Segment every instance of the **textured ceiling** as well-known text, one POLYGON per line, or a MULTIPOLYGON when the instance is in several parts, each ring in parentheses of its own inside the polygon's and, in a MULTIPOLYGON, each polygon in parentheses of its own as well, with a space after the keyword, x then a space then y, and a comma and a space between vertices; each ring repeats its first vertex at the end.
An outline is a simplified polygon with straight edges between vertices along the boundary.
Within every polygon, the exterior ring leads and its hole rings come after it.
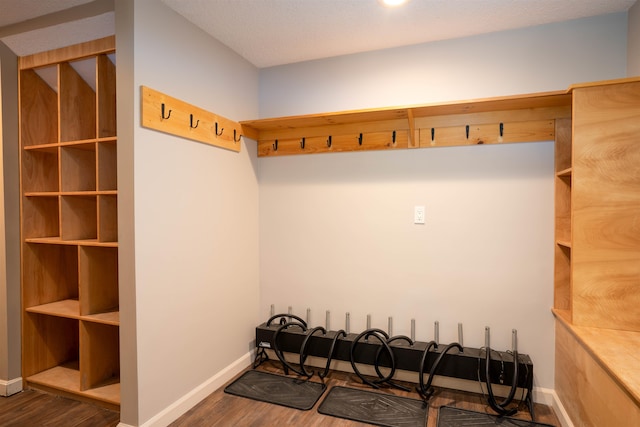
POLYGON ((260 68, 294 62, 480 34, 610 13, 627 11, 636 0, 411 0, 404 6, 397 8, 385 8, 376 0, 161 0, 173 9, 260 68))
POLYGON ((37 17, 56 12, 93 1, 94 0, 0 0, 0 27, 20 22, 37 17))
MULTIPOLYGON (((385 8, 376 0, 161 0, 167 5, 260 68, 288 63, 474 35, 617 12, 626 12, 637 0, 410 0, 405 6, 398 8, 385 8)), ((0 0, 0 39, 19 55, 25 55, 111 35, 115 30, 113 11, 106 13, 97 6, 108 4, 109 0, 0 0), (59 23, 16 31, 23 22, 34 18, 51 16, 67 9, 90 6, 100 11, 69 23, 59 23)))

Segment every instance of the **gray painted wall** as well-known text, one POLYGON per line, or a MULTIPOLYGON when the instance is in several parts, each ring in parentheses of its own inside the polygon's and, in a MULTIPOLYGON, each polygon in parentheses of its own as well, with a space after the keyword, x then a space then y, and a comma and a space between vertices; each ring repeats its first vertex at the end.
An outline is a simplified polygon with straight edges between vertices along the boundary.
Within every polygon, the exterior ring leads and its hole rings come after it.
POLYGON ((121 302, 122 384, 122 422, 131 425, 159 422, 181 400, 249 352, 258 318, 259 279, 258 274, 258 192, 256 147, 253 141, 243 141, 240 154, 140 127, 140 85, 147 86, 233 120, 257 117, 258 70, 250 64, 161 3, 154 0, 140 0, 131 5, 124 1, 116 2, 118 53, 118 83, 127 85, 118 98, 119 116, 132 114, 118 122, 119 146, 119 248, 127 258, 120 276, 121 302))
MULTIPOLYGON (((483 346, 485 324, 492 328, 492 345, 509 350, 512 327, 519 330, 520 351, 530 354, 535 364, 535 386, 554 388, 553 266, 553 142, 542 143, 283 157, 260 159, 260 248, 261 318, 266 318, 271 303, 281 311, 292 305, 298 315, 311 307, 314 325, 323 323, 325 309, 334 313, 333 324, 343 325, 345 312, 350 312, 352 330, 364 330, 366 315, 371 314, 375 326, 386 328, 387 317, 394 317, 394 333, 409 334, 411 317, 416 319, 418 339, 431 340, 434 320, 440 322, 442 342, 455 341, 458 321, 465 325, 465 345, 483 346), (413 225, 413 206, 426 205, 426 226, 413 225)), ((424 103, 431 103, 566 89, 572 83, 624 77, 626 73, 626 14, 617 14, 504 32, 263 69, 260 73, 260 113, 263 117, 424 103)))

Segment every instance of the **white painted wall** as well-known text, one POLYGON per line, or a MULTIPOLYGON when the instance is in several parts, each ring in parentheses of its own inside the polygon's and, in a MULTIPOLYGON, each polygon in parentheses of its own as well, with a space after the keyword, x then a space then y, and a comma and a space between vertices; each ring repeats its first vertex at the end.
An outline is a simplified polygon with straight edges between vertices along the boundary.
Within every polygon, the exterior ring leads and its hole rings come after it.
MULTIPOLYGON (((431 340, 434 320, 439 320, 441 342, 455 341, 458 321, 464 324, 466 346, 482 346, 485 325, 491 326, 493 347, 510 349, 511 328, 518 328, 520 349, 531 356, 535 364, 535 386, 553 388, 554 357, 553 300, 553 142, 526 144, 265 158, 259 159, 260 205, 260 316, 265 320, 271 303, 281 312, 293 305, 294 312, 303 315, 307 307, 312 309, 312 324, 324 324, 324 312, 331 309, 333 329, 344 326, 344 312, 350 312, 352 331, 364 330, 366 315, 372 314, 373 326, 386 328, 388 315, 394 318, 394 333, 409 334, 410 318, 417 319, 417 339, 431 340), (412 225, 414 205, 426 205, 427 223, 423 226, 412 225)), ((478 98, 565 89, 573 83, 626 76, 626 14, 617 14, 481 36, 269 68, 260 71, 260 116, 265 117, 478 98)))
POLYGON ((636 76, 640 76, 640 1, 638 1, 628 10, 628 29, 627 52, 627 74, 629 77, 636 76))
POLYGON ((257 116, 258 70, 159 2, 152 0, 138 0, 132 5, 125 1, 116 2, 118 46, 129 44, 118 58, 118 81, 134 87, 124 89, 128 97, 119 97, 119 112, 132 113, 132 118, 119 123, 119 188, 127 206, 120 211, 121 250, 134 258, 126 260, 120 283, 122 300, 123 382, 122 423, 132 425, 165 425, 175 414, 167 414, 167 408, 175 408, 186 397, 250 351, 258 318, 258 191, 255 142, 243 143, 239 154, 140 127, 140 86, 145 85, 231 119, 238 120, 257 116))

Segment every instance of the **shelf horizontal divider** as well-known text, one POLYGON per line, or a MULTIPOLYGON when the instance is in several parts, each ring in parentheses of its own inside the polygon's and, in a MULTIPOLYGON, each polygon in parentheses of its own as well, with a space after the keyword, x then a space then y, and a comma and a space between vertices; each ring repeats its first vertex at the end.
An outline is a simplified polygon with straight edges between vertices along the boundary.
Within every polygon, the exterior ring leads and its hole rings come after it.
POLYGON ((96 239, 76 240, 63 240, 58 236, 53 237, 49 237, 31 238, 24 239, 26 243, 52 244, 61 245, 89 246, 114 247, 118 247, 118 242, 103 242, 96 239))

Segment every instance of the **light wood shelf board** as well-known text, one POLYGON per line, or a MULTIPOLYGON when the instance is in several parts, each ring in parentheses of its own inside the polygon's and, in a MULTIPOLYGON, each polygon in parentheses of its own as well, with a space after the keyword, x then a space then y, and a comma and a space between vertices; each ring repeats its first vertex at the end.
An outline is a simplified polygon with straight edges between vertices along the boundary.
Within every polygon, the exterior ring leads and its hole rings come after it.
POLYGON ((27 151, 40 151, 50 153, 57 153, 59 145, 58 143, 49 143, 47 144, 38 144, 34 145, 24 146, 23 149, 27 151))
POLYGON ((640 82, 640 76, 634 76, 630 77, 617 79, 603 80, 599 81, 578 83, 570 85, 567 91, 569 93, 577 89, 596 87, 621 84, 640 82))
POLYGON ((640 346, 640 332, 636 332, 580 326, 576 326, 570 322, 566 311, 552 309, 554 315, 584 347, 599 364, 634 401, 640 407, 640 354, 638 350, 640 346))
POLYGON ((119 326, 120 323, 119 318, 119 311, 115 310, 116 311, 109 311, 107 312, 80 316, 80 319, 86 321, 98 323, 115 326, 119 326))
POLYGON ((57 49, 45 52, 38 53, 18 58, 18 65, 20 70, 45 66, 65 61, 80 59, 102 53, 106 54, 115 52, 115 36, 109 36, 104 38, 57 49))
POLYGON ((60 245, 83 246, 90 246, 113 247, 117 247, 119 243, 115 242, 101 242, 96 239, 76 240, 63 240, 58 237, 46 237, 42 238, 31 238, 25 239, 25 242, 30 243, 51 244, 60 245))
POLYGON ((292 128, 307 128, 346 124, 387 121, 402 119, 408 125, 409 109, 415 119, 431 116, 446 116, 490 112, 494 111, 525 110, 540 108, 565 108, 571 105, 571 96, 562 91, 512 96, 418 105, 354 110, 305 115, 242 121, 241 124, 252 128, 260 133, 270 130, 280 130, 292 128))
POLYGON ((99 386, 93 389, 82 391, 80 389, 80 372, 78 368, 78 362, 74 361, 63 365, 57 366, 26 378, 28 385, 42 386, 45 391, 49 390, 54 391, 59 390, 73 395, 97 400, 114 406, 114 409, 118 409, 120 402, 120 383, 113 381, 112 383, 99 386))
POLYGON ((561 246, 563 246, 570 249, 571 247, 571 242, 566 240, 557 240, 556 243, 561 246))
POLYGON ((27 312, 42 314, 75 319, 78 319, 80 314, 79 303, 77 299, 68 299, 40 305, 26 308, 27 312))
POLYGON ((555 119, 571 117, 571 95, 564 92, 549 92, 547 93, 436 104, 359 110, 264 119, 240 122, 242 125, 252 129, 256 136, 259 156, 346 151, 378 150, 392 148, 424 148, 438 146, 452 146, 553 140, 555 133, 555 119), (360 143, 361 139, 367 141, 374 134, 395 132, 407 132, 407 143, 398 145, 360 143), (304 148, 299 143, 303 138, 312 143, 304 148), (330 136, 334 144, 325 143, 330 136))

